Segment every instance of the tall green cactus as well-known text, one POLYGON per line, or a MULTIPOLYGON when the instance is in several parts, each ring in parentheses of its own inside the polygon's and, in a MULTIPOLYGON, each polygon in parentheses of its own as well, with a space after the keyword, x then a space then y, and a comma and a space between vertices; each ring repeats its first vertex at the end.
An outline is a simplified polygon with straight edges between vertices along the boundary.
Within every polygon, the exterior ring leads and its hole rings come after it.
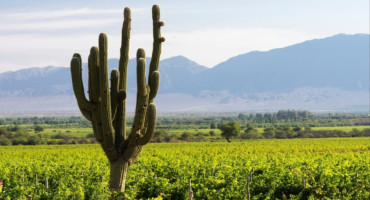
POLYGON ((119 69, 113 69, 111 72, 110 87, 108 79, 108 58, 107 51, 108 43, 106 33, 101 33, 99 37, 99 47, 91 47, 90 54, 88 60, 89 80, 88 82, 89 100, 86 98, 82 78, 82 62, 80 54, 75 53, 71 61, 71 70, 73 89, 81 112, 92 124, 95 137, 102 147, 110 163, 110 189, 117 191, 124 191, 125 187, 125 181, 128 169, 137 158, 141 151, 143 146, 149 142, 153 136, 156 123, 156 107, 153 101, 157 93, 159 85, 159 75, 158 68, 161 51, 161 43, 165 41, 161 34, 160 29, 164 24, 160 19, 160 6, 154 5, 152 9, 153 27, 153 34, 154 38, 152 56, 150 64, 148 84, 146 84, 145 70, 146 66, 145 53, 143 49, 138 49, 137 54, 137 100, 134 121, 132 127, 131 132, 127 137, 126 130, 126 109, 127 71, 129 56, 129 44, 131 25, 131 13, 129 8, 124 8, 124 19, 122 31, 122 42, 120 52, 119 69))

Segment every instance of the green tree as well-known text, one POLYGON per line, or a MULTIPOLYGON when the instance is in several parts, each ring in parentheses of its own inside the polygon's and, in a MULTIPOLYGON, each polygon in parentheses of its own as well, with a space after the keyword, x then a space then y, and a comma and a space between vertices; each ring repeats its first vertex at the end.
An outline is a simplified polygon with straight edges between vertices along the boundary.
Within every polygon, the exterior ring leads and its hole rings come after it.
POLYGON ((191 134, 187 132, 183 132, 181 136, 180 135, 180 140, 186 141, 190 141, 192 139, 192 135, 191 134))
POLYGON ((36 132, 40 132, 44 131, 44 128, 42 126, 38 125, 37 124, 34 128, 35 133, 36 132))
POLYGON ((167 132, 164 130, 157 130, 156 132, 155 130, 154 136, 152 140, 154 142, 159 143, 164 142, 168 142, 170 136, 169 136, 168 132, 167 132))
POLYGON ((282 126, 278 126, 275 132, 275 137, 279 139, 292 138, 295 136, 293 134, 292 136, 292 131, 291 127, 290 127, 286 125, 280 125, 282 126))
POLYGON ((246 114, 240 113, 238 115, 238 119, 241 120, 246 120, 248 117, 246 114))
POLYGON ((293 127, 293 131, 296 132, 298 132, 302 130, 302 127, 298 126, 294 126, 296 127, 293 127))
POLYGON ((216 127, 216 125, 213 121, 210 125, 210 129, 215 129, 216 127))
POLYGON ((252 127, 248 127, 241 136, 242 139, 258 139, 263 138, 261 134, 257 132, 259 131, 258 130, 252 127))
POLYGON ((19 126, 17 125, 13 127, 8 127, 7 130, 13 132, 17 132, 21 130, 19 126))
POLYGON ((0 137, 0 146, 7 146, 12 145, 12 142, 8 139, 4 137, 5 138, 0 137))
POLYGON ((217 128, 220 129, 223 123, 222 124, 222 120, 221 122, 217 124, 217 128))
POLYGON ((221 136, 227 138, 225 139, 229 142, 231 142, 230 139, 231 137, 235 137, 239 136, 239 132, 240 126, 237 122, 233 121, 226 124, 222 124, 220 128, 221 132, 222 130, 221 136))
POLYGON ((0 137, 2 135, 6 136, 10 135, 9 131, 8 130, 4 128, 0 128, 0 137))
POLYGON ((274 138, 275 136, 275 128, 273 127, 267 127, 266 129, 265 127, 263 134, 262 132, 263 137, 268 138, 274 138))

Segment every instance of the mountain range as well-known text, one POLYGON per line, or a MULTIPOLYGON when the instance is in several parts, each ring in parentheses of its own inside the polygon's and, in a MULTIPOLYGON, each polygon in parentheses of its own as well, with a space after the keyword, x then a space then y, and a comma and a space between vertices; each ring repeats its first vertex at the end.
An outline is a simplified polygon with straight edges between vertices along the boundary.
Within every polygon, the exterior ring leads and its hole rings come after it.
MULTIPOLYGON (((159 69, 161 76, 159 92, 156 102, 163 112, 180 111, 246 111, 288 109, 328 110, 369 110, 369 34, 346 35, 340 34, 328 38, 311 40, 290 46, 264 52, 258 51, 251 52, 233 57, 211 68, 200 65, 182 56, 178 56, 161 60, 159 69)), ((48 66, 31 68, 0 74, 0 113, 41 111, 46 112, 78 112, 73 95, 69 68, 48 66)), ((136 59, 130 59, 128 69, 128 104, 134 107, 136 87, 136 59)), ((109 69, 118 67, 118 59, 109 59, 109 69)), ((87 86, 87 70, 84 70, 84 81, 87 86)), ((87 69, 86 62, 83 69, 87 69)), ((147 63, 151 62, 149 57, 147 63)))

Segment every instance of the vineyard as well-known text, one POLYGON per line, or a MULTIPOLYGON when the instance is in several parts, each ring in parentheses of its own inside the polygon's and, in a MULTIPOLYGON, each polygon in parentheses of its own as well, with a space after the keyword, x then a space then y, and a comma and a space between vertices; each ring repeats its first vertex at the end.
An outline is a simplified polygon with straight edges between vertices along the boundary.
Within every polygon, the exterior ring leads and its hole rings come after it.
MULTIPOLYGON (((129 199, 189 199, 189 180, 191 180, 191 189, 195 199, 247 199, 249 195, 252 199, 370 199, 370 138, 362 138, 266 140, 253 140, 228 143, 224 142, 152 144, 145 146, 141 155, 135 164, 129 169, 125 195, 129 199)), ((106 199, 112 195, 108 188, 109 164, 99 145, 62 145, 60 146, 18 146, 0 147, 0 184, 0 199, 25 199, 29 194, 35 199, 106 199)), ((118 197, 123 194, 112 194, 118 197)))

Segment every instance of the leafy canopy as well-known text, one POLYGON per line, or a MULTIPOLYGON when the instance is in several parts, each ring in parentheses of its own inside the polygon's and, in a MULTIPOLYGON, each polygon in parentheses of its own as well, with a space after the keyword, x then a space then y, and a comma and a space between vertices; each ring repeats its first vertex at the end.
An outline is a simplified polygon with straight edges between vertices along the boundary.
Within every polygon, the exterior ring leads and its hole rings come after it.
POLYGON ((239 136, 239 132, 240 126, 236 121, 234 121, 224 124, 221 125, 220 130, 222 131, 221 136, 225 137, 228 142, 230 142, 230 138, 239 136))

